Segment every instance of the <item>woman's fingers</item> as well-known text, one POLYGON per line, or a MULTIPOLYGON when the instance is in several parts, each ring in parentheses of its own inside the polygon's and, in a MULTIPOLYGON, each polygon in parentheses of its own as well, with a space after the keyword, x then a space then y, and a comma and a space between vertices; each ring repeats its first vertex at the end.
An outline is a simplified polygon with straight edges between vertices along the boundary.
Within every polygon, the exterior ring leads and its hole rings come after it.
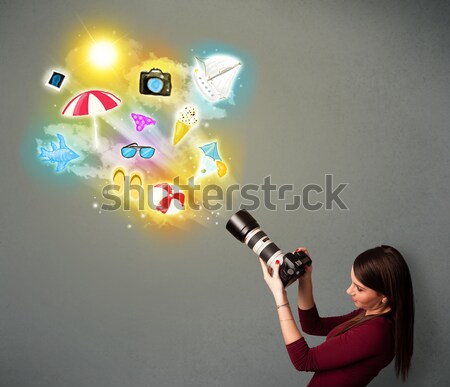
POLYGON ((303 252, 309 256, 310 256, 308 251, 306 247, 300 247, 296 249, 295 252, 303 252))
POLYGON ((272 275, 274 278, 279 278, 279 272, 280 264, 279 260, 277 260, 274 266, 273 272, 272 275))
POLYGON ((260 258, 259 259, 262 269, 264 273, 267 272, 267 267, 264 261, 260 258))
POLYGON ((262 269, 265 280, 269 275, 270 277, 270 274, 267 266, 265 262, 260 258, 259 259, 262 269))
POLYGON ((278 263, 279 264, 275 264, 275 269, 271 267, 268 267, 264 261, 260 258, 259 258, 263 272, 264 276, 264 278, 266 281, 270 279, 271 278, 279 278, 279 265, 280 267, 279 261, 277 261, 278 263))

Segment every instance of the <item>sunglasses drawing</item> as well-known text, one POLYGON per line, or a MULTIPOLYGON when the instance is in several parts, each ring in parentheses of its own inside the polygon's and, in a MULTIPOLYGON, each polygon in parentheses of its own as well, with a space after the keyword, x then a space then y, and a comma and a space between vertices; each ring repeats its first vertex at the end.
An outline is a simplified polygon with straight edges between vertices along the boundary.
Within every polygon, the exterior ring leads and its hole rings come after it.
POLYGON ((121 153, 123 157, 127 158, 131 158, 135 156, 138 150, 139 150, 139 156, 142 158, 146 159, 150 159, 155 153, 155 148, 154 148, 150 146, 140 146, 136 143, 132 143, 128 145, 121 148, 121 153))

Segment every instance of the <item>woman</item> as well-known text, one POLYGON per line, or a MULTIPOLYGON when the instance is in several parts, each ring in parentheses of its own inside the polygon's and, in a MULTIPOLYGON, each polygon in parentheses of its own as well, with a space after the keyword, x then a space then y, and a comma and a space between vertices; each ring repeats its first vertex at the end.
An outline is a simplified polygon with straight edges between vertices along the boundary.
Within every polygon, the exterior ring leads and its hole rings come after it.
MULTIPOLYGON (((351 283, 347 291, 358 309, 344 316, 322 318, 318 314, 313 297, 312 284, 312 267, 307 267, 305 274, 299 278, 298 293, 298 311, 303 332, 313 335, 326 336, 326 341, 317 347, 309 348, 305 340, 296 325, 291 311, 285 290, 279 276, 279 261, 276 261, 274 270, 268 269, 264 261, 260 258, 265 280, 273 294, 276 302, 282 332, 288 353, 295 368, 300 371, 311 371, 316 372, 308 385, 310 387, 324 386, 328 387, 341 386, 365 386, 385 367, 395 358, 396 375, 405 380, 408 374, 413 348, 414 306, 412 283, 408 267, 403 257, 395 248, 388 246, 379 246, 364 252, 355 259, 351 272, 351 283)), ((309 255, 307 248, 300 248, 295 251, 302 251, 309 255)))

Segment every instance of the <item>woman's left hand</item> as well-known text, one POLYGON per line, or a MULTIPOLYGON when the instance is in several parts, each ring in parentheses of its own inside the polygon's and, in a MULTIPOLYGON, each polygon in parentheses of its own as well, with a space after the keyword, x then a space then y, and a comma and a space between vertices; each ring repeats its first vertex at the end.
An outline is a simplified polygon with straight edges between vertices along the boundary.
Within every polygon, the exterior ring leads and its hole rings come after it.
POLYGON ((286 293, 282 282, 279 275, 279 268, 280 266, 279 261, 276 261, 275 267, 272 271, 272 268, 268 268, 265 262, 260 258, 259 258, 261 265, 264 277, 264 279, 272 293, 274 297, 277 302, 285 299, 286 293))

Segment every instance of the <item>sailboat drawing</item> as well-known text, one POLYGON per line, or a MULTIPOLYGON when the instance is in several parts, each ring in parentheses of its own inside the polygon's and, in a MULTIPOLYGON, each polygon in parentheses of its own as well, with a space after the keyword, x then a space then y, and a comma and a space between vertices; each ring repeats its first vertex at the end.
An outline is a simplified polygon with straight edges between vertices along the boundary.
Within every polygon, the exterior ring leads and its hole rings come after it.
POLYGON ((240 61, 232 57, 224 55, 216 55, 204 59, 195 57, 197 65, 194 70, 194 80, 198 88, 205 99, 213 103, 228 98, 230 94, 233 83, 240 69, 241 64, 240 61))

